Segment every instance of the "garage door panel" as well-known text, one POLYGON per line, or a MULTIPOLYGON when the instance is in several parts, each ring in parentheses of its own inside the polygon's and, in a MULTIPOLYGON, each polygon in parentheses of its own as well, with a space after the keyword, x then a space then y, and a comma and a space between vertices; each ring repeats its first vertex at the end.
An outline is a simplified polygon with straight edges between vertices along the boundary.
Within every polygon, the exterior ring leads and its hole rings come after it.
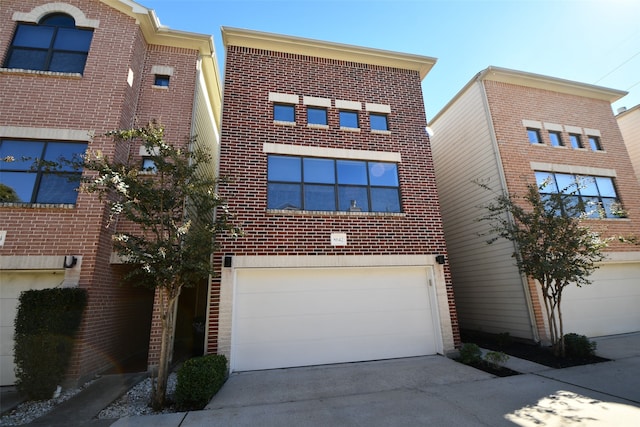
POLYGON ((385 268, 301 269, 255 270, 238 270, 235 296, 232 347, 232 362, 234 370, 248 370, 378 359, 434 354, 436 337, 427 287, 427 268, 385 268))
POLYGON ((562 303, 564 326, 565 332, 574 332, 592 337, 640 331, 640 278, 640 263, 616 264, 605 265, 594 272, 591 278, 594 283, 582 287, 570 286, 565 289, 562 303))

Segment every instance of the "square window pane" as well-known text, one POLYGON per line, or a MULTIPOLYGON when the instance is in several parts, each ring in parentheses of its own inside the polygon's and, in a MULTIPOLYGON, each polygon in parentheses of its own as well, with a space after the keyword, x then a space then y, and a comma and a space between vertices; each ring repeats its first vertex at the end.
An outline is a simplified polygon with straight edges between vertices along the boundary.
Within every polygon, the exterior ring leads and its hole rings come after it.
POLYGON ((77 170, 81 163, 88 144, 70 143, 49 143, 46 148, 44 158, 47 161, 55 162, 54 169, 59 170, 70 171, 77 170))
POLYGON ((343 186, 339 186, 338 191, 339 204, 338 209, 340 211, 356 211, 369 212, 369 202, 367 188, 365 187, 343 186))
POLYGON ((154 80, 154 85, 157 86, 168 87, 170 82, 170 76, 166 75, 155 75, 154 80))
POLYGON ((579 191, 581 195, 588 196, 598 196, 598 190, 596 184, 595 178, 590 176, 578 176, 577 178, 579 191))
POLYGON ((527 133, 529 141, 529 142, 533 144, 537 144, 541 143, 539 133, 540 132, 536 129, 527 129, 527 133))
POLYGON ((278 156, 268 156, 268 181, 301 182, 301 159, 296 157, 278 156))
POLYGON ((5 161, 0 161, 0 170, 21 170, 26 171, 33 170, 37 170, 38 164, 38 160, 42 158, 43 154, 44 142, 19 141, 5 140, 0 145, 0 158, 4 159, 9 156, 13 157, 14 160, 9 162, 5 161))
POLYGON ((577 184, 574 175, 564 174, 555 174, 555 178, 557 183, 558 191, 564 194, 573 194, 577 193, 577 184))
POLYGON ((340 122, 340 126, 350 128, 358 128, 358 113, 354 111, 339 111, 340 122))
POLYGON ((77 189, 80 183, 80 174, 43 174, 38 190, 36 198, 36 203, 54 203, 75 204, 78 194, 77 189))
POLYGON ((333 159, 304 158, 303 160, 304 172, 304 182, 314 183, 335 184, 335 163, 333 159))
POLYGON ((398 189, 390 188, 371 188, 371 210, 374 212, 400 212, 399 194, 398 189))
POLYGON ((0 202, 17 202, 30 203, 37 175, 36 173, 12 172, 3 171, 0 175, 0 202))
POLYGON ((335 162, 337 166, 338 184, 346 184, 367 185, 367 169, 366 162, 361 161, 339 160, 335 162))
POLYGON ((304 190, 304 209, 314 211, 336 211, 335 186, 331 185, 305 185, 304 190))
POLYGON ((59 28, 54 43, 54 49, 81 52, 88 52, 91 43, 93 32, 89 30, 81 30, 73 28, 59 28))
POLYGON ((560 133, 556 132, 549 132, 549 136, 550 140, 552 146, 563 146, 563 145, 560 133))
POLYGON ((369 162, 369 173, 370 185, 375 186, 388 186, 397 187, 398 185, 397 165, 392 163, 387 163, 369 162))
POLYGON ((579 148, 583 148, 580 136, 576 134, 570 134, 570 141, 572 148, 576 149, 579 148))
POLYGON ((604 177, 597 177, 595 178, 599 192, 602 197, 610 197, 617 198, 617 196, 613 182, 612 178, 604 177))
POLYGON ((19 25, 13 42, 13 46, 49 49, 55 29, 56 28, 43 26, 25 25, 19 25))
POLYGON ((621 212, 621 207, 617 199, 613 198, 602 198, 602 207, 607 218, 619 218, 624 217, 625 213, 621 212))
POLYGON ((321 108, 307 107, 307 120, 309 124, 327 125, 327 112, 325 108, 321 108))
POLYGON ((157 167, 154 160, 150 158, 143 158, 142 163, 141 170, 148 172, 157 172, 157 167))
POLYGON ((22 49, 13 48, 7 62, 7 68, 37 70, 41 71, 45 69, 45 63, 47 55, 47 51, 40 50, 22 49))
POLYGON ((584 212, 588 218, 598 218, 603 217, 604 213, 597 197, 583 197, 581 201, 582 201, 583 208, 584 212))
POLYGON ((370 114, 370 125, 372 130, 378 130, 387 131, 388 129, 388 124, 387 117, 386 115, 378 114, 370 114))
POLYGON ((554 193, 558 191, 556 185, 553 173, 545 172, 535 172, 536 179, 536 183, 541 193, 554 193))
POLYGON ((53 52, 48 70, 56 72, 77 73, 82 73, 85 66, 87 54, 85 53, 57 52, 53 52))
POLYGON ((274 120, 276 121, 295 122, 295 110, 293 105, 274 104, 274 120))
POLYGON ((270 183, 268 186, 268 196, 267 209, 291 209, 298 210, 302 209, 301 188, 301 184, 278 184, 270 183))

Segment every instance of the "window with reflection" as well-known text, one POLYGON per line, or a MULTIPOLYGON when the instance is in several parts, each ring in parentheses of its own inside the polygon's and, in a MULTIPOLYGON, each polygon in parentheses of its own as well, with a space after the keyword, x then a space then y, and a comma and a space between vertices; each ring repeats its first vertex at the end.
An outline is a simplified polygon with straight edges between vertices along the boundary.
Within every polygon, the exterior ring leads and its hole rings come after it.
POLYGON ((581 175, 547 172, 535 172, 540 195, 548 201, 550 206, 559 214, 578 215, 590 218, 621 218, 626 216, 617 194, 613 178, 609 177, 581 175))
POLYGON ((13 40, 4 65, 5 68, 22 69, 71 73, 83 73, 94 30, 76 28, 75 21, 71 16, 60 13, 54 13, 43 17, 38 24, 21 23, 17 25, 13 40))
POLYGON ((317 211, 380 212, 401 212, 397 165, 395 163, 355 160, 270 155, 268 159, 268 209, 279 209, 317 211))
POLYGON ((87 147, 87 143, 48 141, 38 141, 10 140, 0 140, 0 202, 31 203, 60 204, 75 204, 78 194, 77 190, 80 184, 82 158, 87 147))

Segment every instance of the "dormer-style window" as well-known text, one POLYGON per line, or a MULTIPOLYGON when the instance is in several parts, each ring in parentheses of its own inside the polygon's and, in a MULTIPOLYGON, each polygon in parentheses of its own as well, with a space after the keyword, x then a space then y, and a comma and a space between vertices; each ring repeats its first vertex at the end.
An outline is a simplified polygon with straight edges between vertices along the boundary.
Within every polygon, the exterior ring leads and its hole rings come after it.
POLYGON ((6 59, 5 68, 72 73, 83 73, 94 30, 76 28, 74 17, 61 13, 54 13, 45 16, 37 24, 21 23, 17 25, 13 40, 6 59))

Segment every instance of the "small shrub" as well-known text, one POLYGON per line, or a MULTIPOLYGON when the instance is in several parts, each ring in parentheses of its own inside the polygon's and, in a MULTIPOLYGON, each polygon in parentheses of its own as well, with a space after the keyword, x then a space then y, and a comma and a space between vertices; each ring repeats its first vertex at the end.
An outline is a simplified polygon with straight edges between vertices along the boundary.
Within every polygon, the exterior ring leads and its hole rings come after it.
POLYGON ((594 356, 597 344, 597 342, 589 341, 586 336, 573 333, 569 333, 564 336, 564 341, 566 356, 575 359, 586 359, 594 356))
POLYGON ((177 373, 177 381, 175 393, 176 404, 179 410, 202 410, 221 387, 226 379, 227 369, 227 358, 223 355, 207 355, 201 357, 193 358, 186 361, 180 368, 177 373))
POLYGON ((460 350, 460 362, 468 365, 480 362, 482 359, 482 353, 478 345, 473 343, 465 343, 460 350))
POLYGON ((490 351, 485 354, 484 359, 487 363, 491 364, 494 368, 500 368, 509 358, 509 356, 503 352, 490 351))
POLYGON ((78 331, 87 299, 85 290, 78 288, 55 288, 21 292, 15 322, 14 360, 16 367, 16 388, 30 399, 35 400, 49 399, 66 374, 71 358, 75 336, 78 331))

